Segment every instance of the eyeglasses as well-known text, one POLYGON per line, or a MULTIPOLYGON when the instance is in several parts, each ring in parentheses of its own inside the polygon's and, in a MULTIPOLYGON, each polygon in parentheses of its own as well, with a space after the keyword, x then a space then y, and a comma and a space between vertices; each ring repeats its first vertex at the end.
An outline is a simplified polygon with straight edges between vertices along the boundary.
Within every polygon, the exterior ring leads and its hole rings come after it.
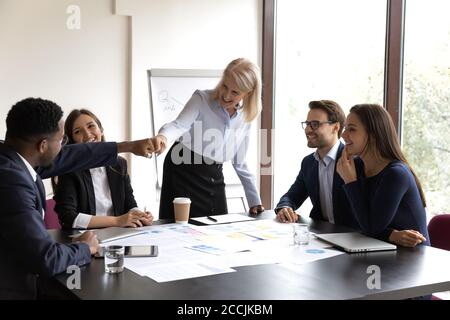
POLYGON ((311 121, 307 121, 301 122, 303 130, 304 129, 305 129, 309 126, 310 126, 312 130, 316 130, 323 124, 331 124, 335 122, 331 121, 326 121, 322 122, 315 120, 311 121))

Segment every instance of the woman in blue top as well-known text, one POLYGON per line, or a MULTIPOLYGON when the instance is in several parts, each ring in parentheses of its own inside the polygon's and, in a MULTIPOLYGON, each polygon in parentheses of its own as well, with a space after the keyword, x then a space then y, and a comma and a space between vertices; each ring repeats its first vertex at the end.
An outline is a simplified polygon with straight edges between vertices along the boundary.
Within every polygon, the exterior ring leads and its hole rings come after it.
POLYGON ((251 213, 263 211, 254 175, 250 173, 245 160, 246 153, 248 148, 251 123, 257 116, 261 109, 261 84, 259 67, 246 59, 240 58, 229 63, 224 72, 221 80, 214 90, 196 90, 176 119, 164 125, 153 139, 156 154, 163 152, 169 142, 176 141, 169 151, 164 161, 162 186, 160 204, 160 218, 173 218, 173 207, 172 202, 175 197, 188 197, 192 200, 190 213, 192 217, 227 214, 224 178, 222 171, 222 163, 231 160, 234 168, 243 185, 251 213))
POLYGON ((361 228, 361 230, 371 236, 403 246, 413 247, 421 243, 429 245, 427 229, 425 208, 426 204, 424 194, 419 180, 403 155, 391 117, 385 109, 378 105, 372 104, 362 104, 352 107, 346 121, 345 130, 342 135, 346 145, 337 165, 337 170, 345 182, 344 189, 351 205, 352 211, 361 228))

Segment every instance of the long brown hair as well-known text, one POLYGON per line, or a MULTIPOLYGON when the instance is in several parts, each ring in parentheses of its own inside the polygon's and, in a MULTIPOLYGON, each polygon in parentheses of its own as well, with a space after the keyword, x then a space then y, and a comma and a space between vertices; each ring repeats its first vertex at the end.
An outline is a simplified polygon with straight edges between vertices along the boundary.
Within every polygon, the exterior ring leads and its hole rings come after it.
POLYGON ((385 109, 379 105, 375 104, 359 104, 354 106, 350 109, 350 113, 356 114, 364 126, 368 136, 367 149, 375 148, 378 151, 379 155, 384 158, 391 161, 396 160, 401 161, 407 165, 414 176, 421 198, 424 207, 426 207, 426 202, 424 193, 420 181, 404 155, 401 149, 396 130, 391 117, 385 109))
MULTIPOLYGON (((101 122, 99 118, 92 112, 86 109, 75 109, 70 112, 65 122, 65 132, 68 137, 68 144, 72 144, 75 143, 72 136, 72 133, 75 121, 82 115, 86 115, 92 118, 97 124, 102 133, 101 141, 104 142, 105 140, 105 136, 103 127, 101 122)), ((121 172, 114 168, 114 166, 109 166, 110 170, 115 173, 119 174, 119 175, 123 176, 128 173, 126 172, 121 172)))
MULTIPOLYGON (((95 114, 90 111, 86 109, 73 109, 67 117, 64 125, 65 133, 68 137, 68 144, 75 144, 72 134, 73 129, 75 121, 82 115, 86 115, 92 118, 97 124, 99 128, 102 132, 103 133, 103 127, 100 120, 99 119, 95 114)), ((101 141, 105 141, 105 139, 104 134, 103 134, 101 140, 101 141)))
MULTIPOLYGON (((74 144, 75 142, 73 138, 72 133, 75 121, 83 114, 91 117, 95 121, 102 132, 103 132, 103 128, 101 122, 95 114, 90 111, 86 109, 75 109, 70 112, 65 121, 64 128, 65 134, 68 138, 68 144, 74 144)), ((58 186, 58 178, 59 177, 55 176, 51 178, 51 184, 54 194, 58 186)), ((105 141, 104 135, 103 133, 101 141, 105 141)))

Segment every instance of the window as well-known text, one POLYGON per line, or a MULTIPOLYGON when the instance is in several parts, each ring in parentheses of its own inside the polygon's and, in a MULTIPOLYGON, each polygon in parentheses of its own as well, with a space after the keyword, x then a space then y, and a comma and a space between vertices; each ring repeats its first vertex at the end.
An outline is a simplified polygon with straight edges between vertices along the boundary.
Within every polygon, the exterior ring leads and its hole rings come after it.
MULTIPOLYGON (((301 124, 305 119, 309 110, 308 102, 312 100, 330 99, 339 103, 346 113, 354 104, 368 102, 382 104, 383 98, 383 80, 386 20, 386 1, 374 0, 317 0, 313 1, 285 0, 277 1, 275 78, 274 167, 274 206, 293 182, 298 173, 302 158, 315 150, 306 147, 306 139, 301 124)), ((307 204, 304 211, 310 212, 307 204)))
POLYGON ((436 214, 445 212, 450 213, 450 80, 450 21, 447 16, 450 11, 450 0, 430 0, 428 1, 407 1, 405 16, 405 33, 403 103, 403 148, 408 160, 421 181, 427 200, 428 214, 436 214))

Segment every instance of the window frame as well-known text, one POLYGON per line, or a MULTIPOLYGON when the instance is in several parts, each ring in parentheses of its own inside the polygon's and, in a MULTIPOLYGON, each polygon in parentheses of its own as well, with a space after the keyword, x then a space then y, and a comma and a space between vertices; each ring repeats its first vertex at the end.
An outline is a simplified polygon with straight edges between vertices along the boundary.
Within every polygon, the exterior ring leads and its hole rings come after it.
MULTIPOLYGON (((263 88, 262 92, 263 108, 261 114, 261 123, 260 138, 261 144, 264 140, 267 144, 260 147, 260 159, 267 157, 272 160, 269 164, 260 163, 260 193, 263 206, 267 208, 273 208, 274 204, 273 193, 273 162, 272 152, 274 145, 274 134, 273 130, 274 120, 274 111, 275 105, 274 101, 275 75, 276 70, 274 65, 276 56, 275 40, 276 16, 277 0, 263 0, 262 53, 262 72, 263 88), (263 134, 267 134, 267 139, 262 137, 263 134)), ((406 0, 387 0, 386 23, 385 59, 384 78, 384 105, 392 118, 400 139, 401 139, 402 117, 402 99, 403 65, 404 42, 405 10, 406 0)))

